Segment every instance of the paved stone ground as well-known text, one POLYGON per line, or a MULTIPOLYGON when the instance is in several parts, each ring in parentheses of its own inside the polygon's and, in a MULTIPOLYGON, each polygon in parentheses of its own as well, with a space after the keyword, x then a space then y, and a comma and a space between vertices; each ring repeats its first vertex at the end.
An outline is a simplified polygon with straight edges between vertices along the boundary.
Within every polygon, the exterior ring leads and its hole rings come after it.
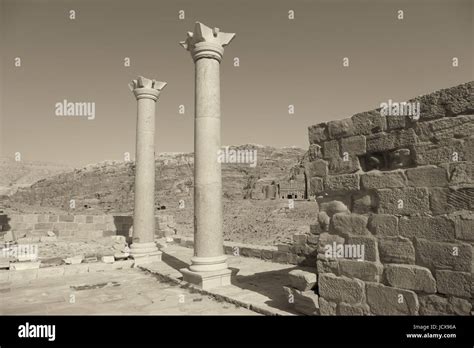
MULTIPOLYGON (((294 269, 306 269, 294 265, 273 263, 254 258, 233 256, 228 256, 228 262, 229 268, 233 270, 231 285, 208 290, 212 294, 224 297, 228 300, 241 304, 265 314, 282 315, 292 315, 297 314, 288 300, 283 290, 283 285, 289 285, 288 273, 294 269)), ((182 282, 182 276, 178 269, 187 267, 193 254, 193 249, 172 244, 162 249, 162 262, 143 266, 142 268, 178 283, 182 282)))
POLYGON ((298 267, 293 265, 279 264, 246 257, 229 256, 228 263, 233 272, 231 285, 212 289, 207 292, 198 292, 183 282, 179 269, 187 267, 193 254, 192 249, 170 244, 163 249, 162 262, 155 263, 138 268, 89 273, 78 275, 33 280, 29 282, 19 282, 1 283, 0 288, 0 314, 146 314, 179 315, 195 314, 212 315, 254 315, 258 313, 284 315, 292 315, 296 314, 283 291, 283 286, 288 284, 288 272, 298 267))
POLYGON ((136 268, 93 273, 88 273, 81 275, 36 280, 25 283, 3 283, 0 289, 0 315, 22 315, 30 314, 34 315, 55 314, 62 315, 75 314, 79 315, 90 314, 124 314, 147 315, 151 314, 160 315, 258 315, 254 312, 225 302, 220 302, 208 296, 181 287, 177 285, 157 280, 154 276, 136 268), (70 303, 73 298, 75 303, 70 303))

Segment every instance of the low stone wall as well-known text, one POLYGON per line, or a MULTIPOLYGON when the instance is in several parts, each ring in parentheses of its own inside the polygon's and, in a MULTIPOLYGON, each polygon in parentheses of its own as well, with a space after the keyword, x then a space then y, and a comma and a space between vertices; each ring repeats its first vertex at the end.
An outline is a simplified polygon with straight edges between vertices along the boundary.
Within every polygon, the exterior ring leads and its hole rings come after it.
MULTIPOLYGON (((5 241, 19 240, 26 237, 32 241, 38 241, 43 237, 48 237, 48 232, 52 232, 58 237, 68 237, 82 239, 91 239, 115 235, 121 235, 127 238, 132 237, 133 221, 133 216, 117 215, 75 215, 37 214, 2 214, 0 218, 1 233, 5 241)), ((159 237, 172 235, 177 232, 172 215, 156 215, 156 227, 155 234, 159 237)))
POLYGON ((37 279, 55 278, 65 276, 72 276, 87 273, 100 272, 130 268, 134 266, 134 260, 125 260, 121 261, 116 261, 112 263, 97 262, 91 263, 83 263, 72 265, 66 265, 46 267, 39 267, 35 269, 15 270, 0 270, 0 284, 10 282, 19 283, 31 281, 37 279))
MULTIPOLYGON (((306 255, 298 255, 296 252, 297 247, 290 245, 266 246, 255 245, 240 243, 225 241, 224 244, 224 250, 225 254, 229 255, 247 257, 251 257, 273 262, 287 264, 304 264, 306 261, 306 255)), ((173 237, 173 242, 184 247, 190 248, 194 248, 194 241, 192 237, 178 236, 173 237)))
POLYGON ((421 102, 421 115, 418 121, 402 116, 384 116, 377 110, 356 114, 350 118, 316 125, 309 128, 309 160, 305 168, 310 194, 319 202, 319 212, 308 234, 297 238, 302 251, 306 251, 318 277, 317 283, 312 290, 306 290, 294 296, 300 307, 305 303, 319 308, 305 312, 327 315, 361 314, 392 315, 441 314, 470 315, 473 300, 474 192, 474 123, 473 82, 416 98, 411 102, 421 102))

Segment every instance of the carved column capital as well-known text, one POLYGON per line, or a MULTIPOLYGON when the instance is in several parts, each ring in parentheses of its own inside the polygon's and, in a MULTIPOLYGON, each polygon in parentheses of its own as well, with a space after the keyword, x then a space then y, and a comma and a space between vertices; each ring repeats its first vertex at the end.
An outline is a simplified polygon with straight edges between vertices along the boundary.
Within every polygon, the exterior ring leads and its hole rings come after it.
POLYGON ((186 40, 179 43, 187 50, 190 51, 193 60, 196 61, 201 58, 209 58, 218 60, 219 62, 223 59, 224 47, 226 46, 232 41, 235 36, 235 33, 225 33, 220 31, 219 28, 211 28, 197 21, 195 24, 194 32, 188 32, 186 40))
POLYGON ((154 80, 139 76, 137 79, 132 81, 129 85, 130 90, 133 92, 137 100, 145 98, 151 99, 155 101, 157 100, 162 90, 167 84, 166 82, 162 82, 154 80))

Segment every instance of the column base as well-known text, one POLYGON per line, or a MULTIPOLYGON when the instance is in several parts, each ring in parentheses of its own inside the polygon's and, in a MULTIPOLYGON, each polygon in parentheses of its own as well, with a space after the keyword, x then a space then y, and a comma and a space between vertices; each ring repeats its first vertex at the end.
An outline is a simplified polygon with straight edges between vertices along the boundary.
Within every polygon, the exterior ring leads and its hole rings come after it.
POLYGON ((226 260, 227 260, 227 255, 219 255, 221 256, 205 257, 193 256, 191 259, 191 264, 189 269, 194 272, 211 272, 223 270, 227 269, 228 267, 226 260))
POLYGON ((205 290, 213 288, 222 286, 231 285, 231 275, 232 271, 229 269, 224 269, 215 271, 201 272, 196 272, 185 268, 179 270, 183 275, 183 280, 187 282, 195 285, 205 290))
POLYGON ((135 260, 134 265, 145 264, 155 262, 160 262, 161 260, 162 252, 158 250, 154 241, 149 243, 133 243, 130 248, 130 257, 135 260))

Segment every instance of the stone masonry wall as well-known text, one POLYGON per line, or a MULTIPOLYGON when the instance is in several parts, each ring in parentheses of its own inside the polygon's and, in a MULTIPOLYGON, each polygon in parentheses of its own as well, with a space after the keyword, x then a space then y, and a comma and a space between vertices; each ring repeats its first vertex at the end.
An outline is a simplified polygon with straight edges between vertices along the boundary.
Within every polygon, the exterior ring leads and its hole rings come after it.
MULTIPOLYGON (((52 232, 58 237, 65 237, 79 239, 91 239, 115 235, 121 235, 127 238, 132 237, 133 220, 133 216, 121 215, 66 215, 44 214, 0 214, 0 235, 6 241, 16 241, 26 238, 33 242, 38 242, 43 237, 48 237, 48 232, 52 232)), ((175 224, 172 216, 163 214, 155 217, 156 221, 156 226, 155 235, 160 237, 173 235, 176 231, 175 224)))
MULTIPOLYGON (((319 203, 318 222, 310 227, 310 234, 297 238, 300 248, 310 248, 309 256, 318 278, 312 289, 293 287, 285 290, 293 293, 296 307, 308 314, 337 315, 427 315, 442 314, 471 315, 473 296, 474 196, 474 81, 458 86, 415 98, 409 102, 419 102, 421 107, 420 117, 417 121, 405 116, 381 116, 380 109, 356 114, 350 118, 309 126, 309 160, 305 168, 309 192, 319 203), (361 245, 364 249, 363 261, 353 256, 361 245), (346 250, 340 254, 327 251, 346 250)), ((305 278, 301 275, 291 275, 295 284, 305 278)))

